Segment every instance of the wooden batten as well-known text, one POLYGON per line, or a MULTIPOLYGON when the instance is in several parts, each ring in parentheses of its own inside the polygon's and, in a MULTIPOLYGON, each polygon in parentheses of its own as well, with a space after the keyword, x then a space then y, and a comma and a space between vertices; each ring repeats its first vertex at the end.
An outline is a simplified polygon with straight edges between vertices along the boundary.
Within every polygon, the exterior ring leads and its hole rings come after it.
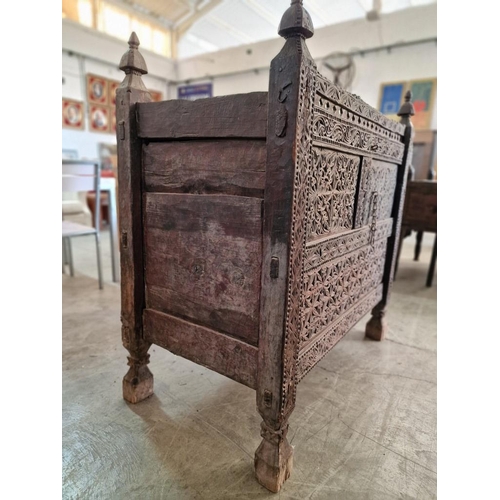
POLYGON ((267 126, 267 91, 203 99, 194 101, 182 100, 175 100, 149 103, 137 106, 138 128, 138 136, 145 139, 158 139, 162 140, 204 138, 256 138, 265 139, 267 126))
POLYGON ((172 316, 148 309, 145 309, 143 317, 144 338, 148 341, 166 349, 175 354, 183 357, 217 372, 249 387, 256 389, 257 348, 215 331, 172 316))
POLYGON ((235 140, 215 139, 213 140, 201 140, 158 142, 151 142, 143 145, 144 190, 151 192, 206 194, 223 194, 264 198, 266 158, 266 144, 264 140, 233 139, 235 140))

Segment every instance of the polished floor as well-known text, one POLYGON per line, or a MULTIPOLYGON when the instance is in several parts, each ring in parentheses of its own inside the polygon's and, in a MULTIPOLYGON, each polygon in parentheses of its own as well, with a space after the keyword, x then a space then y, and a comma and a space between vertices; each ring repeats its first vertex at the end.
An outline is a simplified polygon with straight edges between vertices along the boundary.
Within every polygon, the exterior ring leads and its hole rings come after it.
POLYGON ((121 346, 119 285, 111 282, 109 239, 103 233, 105 284, 103 291, 98 289, 94 247, 90 236, 73 242, 76 276, 63 275, 63 499, 77 499, 206 500, 279 498, 302 500, 415 499, 422 500, 436 498, 436 275, 432 289, 424 287, 434 235, 425 235, 420 262, 412 261, 413 240, 406 238, 388 313, 389 332, 386 341, 380 343, 364 339, 363 328, 368 318, 364 318, 318 365, 300 384, 295 409, 290 419, 289 439, 294 448, 294 472, 279 494, 273 495, 256 482, 253 471, 253 455, 260 441, 260 418, 256 410, 254 391, 159 348, 152 347, 150 368, 155 377, 155 395, 138 405, 127 404, 121 397, 121 380, 126 371, 126 350, 121 346))

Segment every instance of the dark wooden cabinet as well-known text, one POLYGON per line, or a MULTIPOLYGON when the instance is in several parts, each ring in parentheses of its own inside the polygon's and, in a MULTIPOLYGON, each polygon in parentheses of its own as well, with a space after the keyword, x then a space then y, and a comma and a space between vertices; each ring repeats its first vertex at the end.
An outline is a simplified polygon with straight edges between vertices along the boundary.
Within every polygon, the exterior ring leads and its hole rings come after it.
POLYGON ((435 179, 435 172, 437 149, 437 130, 416 130, 413 141, 413 150, 412 161, 413 175, 412 180, 419 181, 435 179))
MULTIPOLYGON (((433 247, 429 269, 426 282, 426 287, 431 287, 432 285, 437 257, 437 182, 433 181, 410 181, 407 186, 402 223, 402 235, 413 230, 417 232, 417 240, 414 260, 418 260, 421 248, 422 236, 424 232, 430 232, 436 234, 433 247)), ((401 252, 402 239, 399 244, 398 259, 401 252)))
POLYGON ((257 407, 262 417, 262 442, 255 454, 256 476, 263 486, 277 492, 292 470, 292 449, 287 440, 288 420, 295 404, 297 384, 370 309, 373 313, 365 334, 372 339, 382 340, 386 328, 384 316, 393 276, 412 135, 410 94, 400 112, 402 123, 396 123, 319 74, 306 46, 306 39, 313 35, 312 23, 301 2, 294 0, 282 19, 279 32, 286 40, 282 50, 271 63, 269 91, 200 100, 153 102, 140 77, 147 71, 134 33, 120 65, 127 75, 117 91, 117 130, 120 196, 123 342, 130 353, 129 370, 123 381, 124 398, 135 404, 153 393, 153 377, 148 368, 150 345, 155 344, 227 376, 256 390, 257 407))

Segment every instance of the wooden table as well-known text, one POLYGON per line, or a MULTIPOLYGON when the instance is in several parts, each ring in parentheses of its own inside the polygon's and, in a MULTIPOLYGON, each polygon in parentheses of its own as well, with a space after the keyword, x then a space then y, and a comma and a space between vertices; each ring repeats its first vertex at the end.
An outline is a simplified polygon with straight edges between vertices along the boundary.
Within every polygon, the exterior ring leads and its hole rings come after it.
POLYGON ((112 276, 113 282, 118 282, 118 266, 117 257, 119 250, 118 251, 117 219, 116 196, 116 179, 111 177, 101 177, 101 191, 108 193, 109 205, 108 211, 109 215, 109 222, 110 240, 111 250, 112 272, 112 276))
MULTIPOLYGON (((428 232, 436 233, 431 260, 426 283, 427 288, 433 285, 432 284, 437 256, 437 181, 423 180, 421 181, 412 181, 408 183, 405 200, 402 224, 402 235, 407 231, 428 232)), ((401 237, 399 244, 398 255, 398 264, 403 240, 401 237)), ((420 246, 417 240, 416 254, 420 252, 420 246)))

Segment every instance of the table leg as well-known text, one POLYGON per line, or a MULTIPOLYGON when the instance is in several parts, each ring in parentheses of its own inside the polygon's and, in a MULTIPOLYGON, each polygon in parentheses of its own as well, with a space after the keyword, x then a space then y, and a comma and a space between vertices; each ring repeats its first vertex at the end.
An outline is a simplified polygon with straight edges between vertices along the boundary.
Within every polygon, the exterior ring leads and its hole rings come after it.
POLYGON ((414 261, 418 261, 420 255, 422 242, 423 236, 423 231, 417 231, 416 238, 416 242, 414 254, 414 261))
POLYGON ((437 258, 437 234, 436 236, 434 242, 431 260, 427 278, 426 285, 427 287, 431 287, 432 285, 435 268, 435 266, 437 258))
POLYGON ((114 189, 108 190, 109 202, 109 209, 108 207, 109 219, 110 240, 111 248, 112 272, 113 282, 118 282, 118 271, 117 266, 118 244, 117 226, 116 205, 116 197, 114 189))

